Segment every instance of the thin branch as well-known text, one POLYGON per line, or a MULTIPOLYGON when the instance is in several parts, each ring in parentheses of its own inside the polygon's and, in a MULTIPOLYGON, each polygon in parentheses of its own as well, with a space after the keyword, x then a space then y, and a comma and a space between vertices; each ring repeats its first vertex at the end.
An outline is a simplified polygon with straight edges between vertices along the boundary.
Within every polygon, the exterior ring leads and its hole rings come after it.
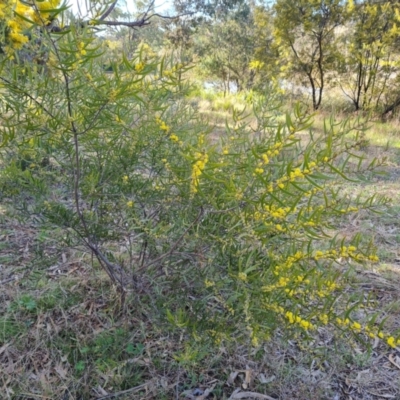
POLYGON ((78 133, 81 135, 82 135, 91 130, 96 123, 100 115, 100 114, 107 105, 110 102, 108 101, 107 101, 99 107, 95 114, 92 118, 92 122, 82 131, 78 133))
POLYGON ((138 27, 140 27, 151 24, 150 23, 149 19, 150 21, 151 16, 149 17, 144 17, 138 20, 129 22, 130 21, 103 21, 95 20, 90 24, 96 26, 100 25, 113 26, 123 26, 131 28, 138 27))
POLYGON ((21 278, 17 275, 3 280, 1 281, 0 282, 1 285, 11 282, 15 280, 17 280, 21 278))
POLYGON ((105 20, 111 13, 114 9, 116 5, 118 0, 115 0, 108 9, 99 19, 101 21, 105 20))
POLYGON ((153 265, 172 254, 192 227, 197 223, 203 214, 203 208, 201 207, 198 215, 196 218, 182 234, 178 239, 171 247, 167 252, 161 255, 155 259, 151 261, 145 265, 139 268, 136 272, 140 272, 141 271, 148 268, 149 266, 153 265))
POLYGON ((181 14, 173 16, 169 16, 163 15, 156 13, 152 14, 151 18, 152 17, 156 16, 163 19, 169 19, 174 20, 172 19, 177 19, 184 16, 192 15, 195 13, 191 12, 189 12, 187 13, 181 14))
MULTIPOLYGON (((74 185, 73 192, 75 207, 77 214, 86 236, 84 242, 88 248, 92 251, 103 268, 107 273, 112 281, 118 284, 120 288, 124 288, 123 269, 119 266, 112 264, 99 249, 91 233, 84 215, 81 208, 81 204, 79 196, 79 190, 81 175, 79 132, 77 127, 73 118, 73 106, 71 97, 70 82, 70 78, 68 74, 65 70, 61 70, 65 86, 65 95, 67 103, 67 113, 69 117, 71 130, 73 134, 74 152, 74 185), (120 279, 117 278, 116 273, 118 271, 120 275, 120 279)), ((57 46, 52 39, 51 42, 58 60, 62 61, 57 46)), ((107 104, 103 104, 98 111, 95 117, 96 118, 107 104)))
POLYGON ((4 82, 13 87, 14 90, 18 91, 23 95, 29 98, 39 106, 40 108, 41 109, 52 118, 55 119, 55 116, 39 101, 34 97, 24 90, 19 87, 18 85, 14 84, 7 79, 4 78, 0 76, 0 80, 4 82))
MULTIPOLYGON (((162 19, 168 19, 173 20, 178 19, 185 16, 193 15, 195 12, 189 12, 172 16, 168 16, 155 13, 149 15, 149 9, 138 19, 134 21, 106 21, 104 15, 99 18, 88 21, 77 22, 77 25, 83 26, 117 26, 124 26, 130 28, 134 28, 141 27, 151 24, 150 20, 154 17, 158 17, 162 19)), ((49 26, 48 32, 58 33, 69 30, 71 25, 67 25, 62 28, 58 26, 49 26)))

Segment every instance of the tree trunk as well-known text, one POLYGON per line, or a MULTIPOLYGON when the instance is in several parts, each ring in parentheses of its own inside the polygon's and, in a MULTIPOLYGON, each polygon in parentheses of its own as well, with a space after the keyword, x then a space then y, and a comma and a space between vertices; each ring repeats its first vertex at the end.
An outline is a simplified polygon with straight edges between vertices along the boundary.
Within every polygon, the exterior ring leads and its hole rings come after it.
POLYGON ((389 113, 393 111, 399 106, 400 106, 400 97, 398 97, 390 106, 386 107, 381 116, 384 117, 389 113))

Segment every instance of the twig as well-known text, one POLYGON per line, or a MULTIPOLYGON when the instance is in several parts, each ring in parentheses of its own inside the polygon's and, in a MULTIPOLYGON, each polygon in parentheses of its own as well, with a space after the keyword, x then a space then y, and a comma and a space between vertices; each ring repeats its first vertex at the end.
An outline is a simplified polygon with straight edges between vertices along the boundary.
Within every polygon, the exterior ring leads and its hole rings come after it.
POLYGON ((255 399, 273 400, 277 400, 276 399, 267 395, 262 394, 254 392, 239 392, 240 390, 240 388, 237 392, 236 389, 234 392, 228 400, 235 400, 252 398, 255 399))
POLYGON ((17 276, 13 276, 13 277, 5 279, 6 280, 0 281, 0 283, 1 285, 11 282, 15 280, 17 280, 20 278, 17 276))
POLYGON ((52 118, 55 119, 55 117, 39 100, 34 97, 17 85, 7 79, 0 76, 0 80, 13 87, 14 90, 18 91, 23 95, 29 98, 39 106, 41 110, 42 110, 52 118))
POLYGON ((114 3, 112 3, 108 9, 99 19, 101 21, 105 20, 111 13, 115 7, 117 3, 118 0, 115 0, 114 3))
POLYGON ((203 208, 201 207, 198 215, 196 218, 183 233, 167 252, 161 255, 155 259, 151 261, 137 270, 136 272, 139 272, 160 261, 166 257, 172 254, 174 250, 175 250, 186 235, 189 231, 199 220, 203 214, 203 208))
MULTIPOLYGON (((81 236, 85 244, 97 258, 100 264, 109 276, 112 281, 117 284, 122 290, 124 287, 123 270, 121 267, 111 263, 99 249, 90 231, 81 208, 81 203, 79 197, 79 193, 81 173, 80 152, 80 146, 79 137, 83 132, 79 132, 73 117, 73 106, 70 91, 70 78, 68 74, 65 70, 62 70, 62 74, 65 86, 65 95, 67 102, 67 111, 70 121, 70 129, 73 134, 74 152, 74 185, 73 192, 75 207, 77 214, 86 237, 81 236), (115 276, 118 271, 120 276, 120 277, 115 276)), ((51 42, 58 60, 62 61, 57 46, 52 39, 51 42)), ((98 116, 108 103, 104 103, 96 113, 92 123, 93 125, 98 116)), ((90 125, 84 132, 90 129, 90 125)))
MULTIPOLYGON (((156 13, 149 15, 147 11, 142 17, 134 21, 109 21, 102 19, 103 17, 89 21, 83 21, 77 24, 82 27, 89 26, 99 26, 103 25, 108 26, 124 26, 129 28, 133 28, 142 27, 150 24, 153 17, 158 17, 162 19, 168 19, 172 20, 182 18, 180 17, 191 15, 195 12, 190 12, 177 15, 173 16, 167 16, 156 13)), ((69 30, 71 25, 67 25, 62 28, 58 26, 51 25, 47 30, 52 33, 58 33, 69 30)))
POLYGON ((131 393, 142 390, 144 388, 152 381, 150 381, 135 387, 122 391, 114 393, 98 398, 98 400, 102 400, 115 398, 125 394, 131 393))

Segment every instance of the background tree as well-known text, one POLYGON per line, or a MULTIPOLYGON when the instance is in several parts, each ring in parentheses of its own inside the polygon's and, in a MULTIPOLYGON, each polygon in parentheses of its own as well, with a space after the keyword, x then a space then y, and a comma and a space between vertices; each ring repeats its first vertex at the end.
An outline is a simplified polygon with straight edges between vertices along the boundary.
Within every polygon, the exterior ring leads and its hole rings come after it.
POLYGON ((338 75, 338 82, 345 95, 350 98, 356 111, 379 107, 381 102, 388 99, 390 95, 387 90, 393 91, 393 76, 397 74, 399 68, 398 55, 395 48, 396 39, 399 35, 399 12, 398 5, 392 1, 377 2, 371 1, 367 2, 350 0, 343 12, 346 16, 346 25, 339 34, 340 40, 336 68, 338 75))
POLYGON ((222 82, 224 87, 224 91, 229 92, 232 88, 230 83, 234 83, 237 91, 252 88, 255 72, 251 68, 250 64, 253 58, 255 48, 254 25, 253 17, 249 12, 244 19, 239 20, 232 18, 227 20, 215 22, 210 25, 203 25, 195 39, 194 51, 198 60, 197 66, 204 77, 211 79, 215 78, 222 82))
POLYGON ((253 60, 250 63, 250 68, 255 71, 254 84, 256 89, 265 90, 266 87, 272 84, 275 86, 279 87, 279 53, 276 46, 274 44, 274 37, 273 33, 274 17, 272 9, 264 5, 256 5, 253 12, 254 28, 253 36, 254 44, 253 60))
POLYGON ((219 20, 224 19, 235 14, 240 18, 243 14, 247 14, 249 5, 254 4, 254 1, 238 0, 196 0, 192 1, 184 0, 174 0, 173 2, 175 10, 179 13, 192 13, 194 18, 201 20, 210 18, 214 20, 219 20))
POLYGON ((288 78, 295 74, 299 79, 299 84, 311 92, 313 109, 316 110, 320 107, 327 73, 331 68, 333 60, 336 56, 335 29, 343 23, 343 9, 341 0, 330 0, 326 1, 318 0, 309 1, 305 0, 278 0, 274 6, 275 14, 274 25, 275 29, 274 33, 281 60, 281 70, 283 77, 288 78))

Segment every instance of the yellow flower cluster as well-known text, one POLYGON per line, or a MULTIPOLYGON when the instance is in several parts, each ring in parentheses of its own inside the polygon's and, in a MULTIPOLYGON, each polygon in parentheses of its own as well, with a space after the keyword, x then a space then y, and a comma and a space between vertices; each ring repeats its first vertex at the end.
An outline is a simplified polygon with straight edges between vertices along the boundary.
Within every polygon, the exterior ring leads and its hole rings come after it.
POLYGON ((166 124, 163 120, 160 125, 160 129, 167 132, 170 130, 169 126, 167 125, 166 124))
POLYGON ((135 66, 135 71, 138 73, 142 72, 145 67, 145 63, 142 61, 138 63, 135 66))
POLYGON ((239 272, 238 275, 238 279, 245 282, 247 281, 247 274, 243 272, 239 272))
POLYGON ((7 1, 2 4, 0 4, 0 18, 3 19, 4 19, 7 13, 7 7, 8 9, 9 5, 7 2, 7 1))
POLYGON ((274 274, 278 276, 280 272, 285 270, 289 270, 293 265, 295 263, 302 259, 307 257, 307 255, 300 251, 297 251, 295 254, 286 258, 274 268, 274 274))
POLYGON ((38 1, 34 0, 29 4, 20 0, 3 0, 0 6, 0 19, 5 21, 9 31, 7 36, 8 40, 8 46, 4 49, 8 52, 12 51, 12 49, 20 49, 24 44, 28 42, 28 37, 22 32, 35 24, 42 25, 46 25, 52 17, 48 10, 56 9, 59 6, 60 0, 50 0, 38 1))
POLYGON ((261 160, 263 160, 258 163, 258 167, 254 169, 255 174, 261 174, 265 171, 262 167, 270 163, 269 157, 271 157, 279 154, 280 150, 283 146, 280 142, 279 144, 275 144, 272 148, 265 153, 261 155, 261 160))
POLYGON ((184 143, 178 139, 180 138, 175 134, 171 133, 171 129, 170 126, 167 125, 165 121, 164 121, 158 117, 156 117, 156 122, 159 127, 159 129, 167 134, 169 134, 169 139, 173 142, 178 143, 182 145, 184 143))
POLYGON ((274 205, 270 205, 272 206, 267 205, 266 207, 265 205, 265 211, 271 215, 273 217, 277 219, 285 219, 288 214, 290 213, 291 209, 290 207, 282 207, 284 208, 277 207, 274 205))
POLYGON ((270 148, 266 153, 267 156, 270 157, 276 156, 279 155, 283 147, 283 143, 277 143, 270 148))
POLYGON ((195 155, 196 160, 192 167, 191 182, 191 184, 190 189, 191 193, 197 193, 199 185, 199 178, 203 171, 207 162, 208 162, 208 156, 206 153, 202 153, 196 152, 195 155))
POLYGON ((215 286, 215 282, 211 281, 207 279, 204 281, 204 283, 207 289, 208 288, 215 286))
POLYGON ((269 163, 269 159, 267 154, 263 154, 262 156, 263 162, 265 165, 269 163))
POLYGON ((60 0, 51 0, 39 1, 35 0, 34 3, 38 10, 42 11, 46 11, 54 9, 60 4, 60 0))
POLYGON ((180 63, 177 64, 169 70, 165 69, 162 71, 162 75, 166 77, 172 77, 180 70, 184 67, 184 65, 180 63))
POLYGON ((205 134, 203 133, 201 133, 198 138, 198 145, 201 146, 205 143, 205 134))
POLYGON ((297 178, 301 179, 308 175, 312 173, 312 169, 315 168, 316 164, 315 162, 311 162, 308 168, 304 168, 302 171, 300 168, 296 168, 291 171, 287 176, 284 176, 276 181, 276 186, 282 189, 284 188, 286 183, 296 181, 297 178))
POLYGON ((86 56, 87 52, 85 49, 85 44, 84 42, 80 42, 79 44, 78 42, 78 46, 77 44, 79 54, 84 56, 85 54, 86 56))
POLYGON ((254 214, 254 219, 257 221, 263 221, 265 226, 274 226, 276 230, 280 232, 284 232, 287 230, 282 225, 268 222, 272 218, 280 221, 284 221, 289 214, 296 211, 296 208, 292 209, 289 207, 277 207, 274 205, 265 205, 261 211, 256 211, 254 214))
POLYGON ((319 319, 322 323, 323 325, 327 325, 329 321, 329 316, 326 314, 321 314, 319 317, 319 319))
MULTIPOLYGON (((359 322, 350 320, 349 318, 342 318, 336 317, 335 319, 336 325, 343 329, 347 329, 354 332, 356 334, 364 333, 370 338, 375 339, 377 338, 385 341, 386 344, 392 348, 397 348, 400 344, 400 337, 395 338, 394 336, 384 332, 377 327, 364 326, 359 322)), ((266 308, 284 317, 290 324, 298 326, 304 330, 316 329, 316 324, 307 320, 300 316, 298 312, 296 313, 284 309, 283 307, 276 304, 265 304, 266 308)), ((320 314, 317 318, 324 326, 331 322, 331 317, 326 314, 320 314)), ((315 317, 310 320, 314 321, 315 317)))
POLYGON ((287 311, 285 314, 286 319, 288 320, 290 324, 296 324, 305 330, 314 329, 315 327, 312 323, 302 318, 298 315, 293 314, 291 311, 287 311))
MULTIPOLYGON (((321 272, 314 272, 313 278, 312 280, 300 271, 294 271, 295 264, 302 259, 315 259, 315 256, 305 254, 299 251, 296 254, 283 259, 273 268, 272 272, 276 277, 277 281, 273 284, 262 286, 261 291, 271 293, 276 290, 284 291, 288 297, 307 295, 310 299, 325 298, 341 287, 338 282, 331 279, 327 279, 321 272)), ((325 252, 317 251, 316 253, 317 257, 330 257, 333 253, 330 251, 325 252)))
POLYGON ((317 250, 314 254, 314 260, 327 259, 337 259, 341 257, 346 258, 351 258, 357 261, 364 261, 368 260, 372 262, 376 262, 380 260, 376 255, 372 254, 373 255, 366 256, 358 252, 356 246, 342 246, 339 251, 332 249, 325 251, 317 250))
POLYGON ((371 328, 368 326, 363 326, 358 322, 352 321, 348 318, 336 318, 337 325, 343 328, 348 328, 354 332, 359 333, 363 332, 369 337, 373 339, 378 338, 384 340, 390 347, 395 348, 400 345, 400 338, 395 338, 389 334, 384 332, 377 328, 371 328))
POLYGON ((323 251, 319 250, 315 251, 314 255, 314 259, 318 261, 320 259, 336 259, 338 256, 338 251, 334 249, 328 249, 330 250, 323 251))
POLYGON ((351 258, 357 261, 366 261, 368 260, 372 262, 376 262, 380 260, 379 259, 375 254, 368 255, 370 256, 365 256, 364 254, 358 253, 356 252, 357 248, 355 246, 351 246, 347 247, 342 245, 340 253, 340 256, 344 258, 351 258))
POLYGON ((152 57, 156 56, 156 54, 153 50, 147 43, 143 42, 139 47, 140 47, 140 52, 148 57, 152 57))
POLYGON ((166 132, 167 134, 170 131, 170 127, 164 122, 166 121, 164 121, 158 117, 156 117, 156 122, 160 129, 161 130, 166 132))
POLYGON ((264 62, 262 62, 258 60, 254 60, 249 63, 249 68, 252 70, 259 70, 264 66, 264 62))
POLYGON ((293 289, 286 287, 292 282, 296 285, 302 283, 306 285, 310 284, 310 280, 305 278, 303 275, 299 275, 293 274, 292 268, 295 263, 302 259, 308 257, 300 251, 295 254, 290 256, 280 262, 275 266, 273 270, 273 274, 277 277, 279 277, 277 283, 270 285, 264 286, 261 288, 263 292, 271 292, 276 289, 280 289, 284 288, 286 293, 291 297, 296 293, 293 289))

